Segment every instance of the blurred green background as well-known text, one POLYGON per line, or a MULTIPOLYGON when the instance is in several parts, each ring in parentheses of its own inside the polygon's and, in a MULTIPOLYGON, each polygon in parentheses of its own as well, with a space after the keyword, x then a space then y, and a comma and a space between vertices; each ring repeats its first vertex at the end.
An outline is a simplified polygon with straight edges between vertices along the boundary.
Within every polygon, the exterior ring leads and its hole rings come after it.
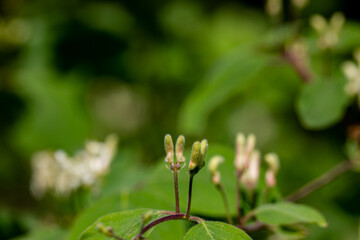
MULTIPOLYGON (((349 125, 359 123, 360 114, 355 100, 349 99, 341 114, 325 126, 314 129, 304 124, 296 109, 296 103, 304 84, 291 66, 281 59, 280 53, 274 50, 262 50, 285 39, 300 25, 303 36, 313 54, 310 67, 316 70, 319 56, 315 49, 316 35, 309 25, 309 17, 317 12, 327 18, 337 11, 343 11, 347 21, 334 54, 334 75, 341 75, 339 63, 351 58, 353 49, 360 46, 359 2, 347 0, 310 1, 294 21, 289 5, 290 1, 285 1, 285 11, 282 24, 274 23, 264 11, 265 1, 135 1, 33 0, 0 0, 0 239, 8 239, 28 234, 26 239, 66 239, 77 214, 70 210, 66 200, 34 199, 29 190, 31 171, 30 159, 33 153, 45 149, 63 149, 71 153, 81 148, 86 139, 102 139, 110 133, 116 133, 120 140, 118 153, 104 188, 104 195, 116 193, 136 182, 164 157, 163 138, 166 133, 185 135, 188 148, 193 140, 207 138, 210 146, 217 145, 233 149, 237 132, 256 133, 258 146, 264 153, 272 151, 278 153, 281 161, 278 184, 281 191, 285 196, 346 158, 344 149, 349 125), (44 226, 46 230, 32 233, 44 226)), ((360 175, 351 172, 301 201, 319 209, 330 223, 327 229, 312 228, 307 239, 358 239, 360 207, 360 175)), ((324 103, 332 102, 325 96, 324 103)))

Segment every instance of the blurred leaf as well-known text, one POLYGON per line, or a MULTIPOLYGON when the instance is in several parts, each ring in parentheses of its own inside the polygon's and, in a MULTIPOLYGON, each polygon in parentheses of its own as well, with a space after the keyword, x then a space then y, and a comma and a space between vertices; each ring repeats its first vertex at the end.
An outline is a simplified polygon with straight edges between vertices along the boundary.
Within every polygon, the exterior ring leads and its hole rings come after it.
POLYGON ((251 238, 243 231, 236 227, 226 223, 221 222, 207 221, 202 221, 201 223, 191 228, 187 233, 184 240, 220 240, 224 239, 239 240, 251 240, 251 238))
POLYGON ((322 227, 326 227, 327 223, 323 216, 316 210, 310 207, 304 205, 292 203, 284 202, 272 204, 266 204, 259 207, 255 210, 256 217, 262 222, 266 224, 273 225, 285 225, 299 223, 311 223, 316 224, 322 227))
POLYGON ((330 126, 339 121, 342 117, 344 113, 346 106, 348 98, 344 91, 344 86, 343 82, 337 79, 325 79, 325 80, 313 82, 304 86, 297 101, 296 106, 300 119, 302 123, 306 128, 313 129, 322 129, 330 126))
POLYGON ((252 45, 239 48, 231 52, 218 61, 211 70, 210 72, 187 97, 179 115, 179 121, 180 129, 186 134, 199 134, 205 130, 207 117, 215 108, 219 106, 228 99, 233 96, 244 90, 254 75, 262 69, 266 65, 268 57, 266 55, 262 55, 254 50, 252 45))

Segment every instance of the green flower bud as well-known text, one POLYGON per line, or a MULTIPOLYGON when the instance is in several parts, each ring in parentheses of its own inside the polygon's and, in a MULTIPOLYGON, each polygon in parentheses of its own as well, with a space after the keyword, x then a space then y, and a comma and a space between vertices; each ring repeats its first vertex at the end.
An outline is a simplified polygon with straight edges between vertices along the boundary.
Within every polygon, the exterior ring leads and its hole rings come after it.
POLYGON ((168 134, 167 133, 164 140, 165 150, 167 154, 165 158, 165 162, 170 163, 174 163, 174 145, 171 136, 168 134))
POLYGON ((222 156, 218 155, 216 155, 211 158, 209 162, 208 169, 209 170, 211 174, 215 174, 218 170, 218 166, 222 163, 224 162, 224 158, 222 156))
POLYGON ((177 163, 178 163, 182 164, 181 163, 185 162, 185 158, 183 154, 184 151, 185 139, 183 135, 180 135, 177 140, 176 143, 176 153, 177 163))
POLYGON ((108 226, 105 226, 102 222, 98 222, 100 223, 97 223, 96 228, 103 234, 109 237, 113 237, 114 236, 114 232, 112 228, 108 226))
POLYGON ((189 173, 192 175, 196 174, 203 166, 204 168, 205 163, 204 159, 208 148, 208 144, 206 139, 203 139, 201 143, 198 141, 194 142, 192 150, 192 153, 188 169, 189 173))

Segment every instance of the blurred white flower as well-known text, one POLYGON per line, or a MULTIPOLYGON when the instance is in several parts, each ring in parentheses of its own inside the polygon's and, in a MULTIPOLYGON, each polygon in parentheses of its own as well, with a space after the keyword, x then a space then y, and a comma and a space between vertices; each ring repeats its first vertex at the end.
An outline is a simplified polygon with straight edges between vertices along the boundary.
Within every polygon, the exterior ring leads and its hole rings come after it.
POLYGON ((354 53, 354 57, 356 61, 356 63, 355 63, 351 61, 347 61, 342 65, 342 69, 347 79, 347 83, 344 88, 345 91, 348 95, 353 96, 357 95, 358 99, 358 104, 360 108, 360 50, 356 50, 354 53))
POLYGON ((310 24, 312 27, 317 33, 319 37, 318 38, 318 47, 321 49, 327 49, 335 47, 339 40, 339 36, 343 26, 345 22, 345 18, 343 14, 341 12, 337 12, 332 15, 332 16, 328 22, 323 16, 322 16, 318 14, 313 15, 310 19, 310 24))
POLYGON ((63 150, 57 150, 56 152, 44 151, 34 154, 32 161, 33 172, 31 182, 31 191, 35 197, 41 198, 48 191, 53 191, 58 196, 68 196, 73 191, 83 186, 87 186, 88 187, 94 185, 99 178, 107 174, 112 160, 116 152, 117 138, 115 135, 109 135, 105 140, 105 142, 87 141, 83 150, 77 152, 73 157, 69 157, 63 150))

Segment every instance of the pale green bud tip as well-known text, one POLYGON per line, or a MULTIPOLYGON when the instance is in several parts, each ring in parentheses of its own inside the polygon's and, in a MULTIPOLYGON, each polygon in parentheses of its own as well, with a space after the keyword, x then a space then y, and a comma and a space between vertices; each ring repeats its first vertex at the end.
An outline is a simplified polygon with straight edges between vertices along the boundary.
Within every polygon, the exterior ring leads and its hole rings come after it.
POLYGON ((218 170, 219 165, 224 162, 224 158, 223 157, 219 155, 216 155, 212 157, 209 162, 208 169, 211 173, 211 174, 215 175, 215 174, 218 170))
POLYGON ((273 153, 269 153, 265 155, 265 160, 269 167, 269 169, 275 173, 277 173, 277 172, 279 169, 280 168, 279 159, 277 155, 278 154, 273 153))
POLYGON ((170 135, 168 134, 166 135, 165 136, 164 142, 165 148, 165 152, 166 150, 167 155, 165 159, 166 162, 168 162, 172 163, 174 160, 174 147, 172 139, 170 135))
POLYGON ((152 210, 147 211, 145 214, 142 215, 142 221, 145 223, 151 220, 152 217, 154 213, 152 210))
POLYGON ((111 227, 105 226, 102 222, 98 222, 100 223, 97 223, 96 228, 103 234, 110 237, 113 236, 113 229, 111 227))
POLYGON ((180 163, 185 161, 185 159, 183 155, 185 142, 185 139, 183 135, 180 135, 177 140, 176 143, 176 157, 178 162, 180 162, 180 163))
POLYGON ((201 142, 201 156, 204 158, 207 152, 208 148, 208 141, 205 139, 204 138, 201 142))

